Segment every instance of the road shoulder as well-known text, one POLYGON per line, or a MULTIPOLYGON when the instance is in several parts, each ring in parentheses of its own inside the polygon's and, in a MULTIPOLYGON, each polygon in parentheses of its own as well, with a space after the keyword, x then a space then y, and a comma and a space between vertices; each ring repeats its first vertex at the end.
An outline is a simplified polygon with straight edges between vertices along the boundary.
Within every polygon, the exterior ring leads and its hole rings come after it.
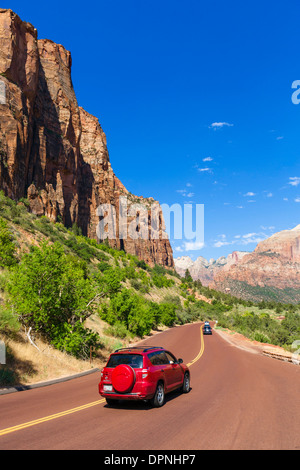
POLYGON ((260 354, 265 355, 269 357, 287 362, 295 362, 295 355, 292 353, 287 351, 281 347, 277 346, 250 340, 241 334, 235 332, 227 329, 222 329, 217 327, 213 330, 225 340, 228 341, 231 345, 247 351, 254 354, 260 354))

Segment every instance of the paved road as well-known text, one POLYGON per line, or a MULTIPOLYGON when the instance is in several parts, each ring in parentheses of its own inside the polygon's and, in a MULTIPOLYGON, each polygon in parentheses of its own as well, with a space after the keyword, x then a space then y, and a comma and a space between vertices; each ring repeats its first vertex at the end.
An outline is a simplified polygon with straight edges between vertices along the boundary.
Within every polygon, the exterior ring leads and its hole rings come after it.
POLYGON ((98 394, 98 373, 51 386, 0 396, 0 449, 92 449, 115 450, 185 450, 218 449, 300 449, 299 425, 300 421, 300 367, 248 352, 232 346, 214 331, 213 336, 202 336, 199 323, 170 329, 147 340, 144 344, 159 345, 168 348, 187 363, 191 363, 192 388, 189 394, 171 393, 162 408, 154 409, 143 403, 129 403, 110 409, 98 394))

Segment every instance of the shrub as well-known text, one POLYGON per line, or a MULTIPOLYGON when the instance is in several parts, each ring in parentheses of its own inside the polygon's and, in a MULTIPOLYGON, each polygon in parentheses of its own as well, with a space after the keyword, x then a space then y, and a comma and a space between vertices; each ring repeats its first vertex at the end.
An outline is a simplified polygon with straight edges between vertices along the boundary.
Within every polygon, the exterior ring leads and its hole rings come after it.
POLYGON ((108 334, 109 335, 123 339, 132 339, 133 335, 129 332, 125 325, 120 322, 117 322, 113 325, 111 325, 104 329, 104 333, 108 334))
POLYGON ((3 308, 0 304, 0 331, 5 332, 10 332, 17 331, 20 329, 20 325, 15 314, 13 314, 12 310, 4 307, 3 308))
POLYGON ((15 245, 13 242, 13 237, 9 229, 6 221, 2 218, 0 218, 0 266, 3 267, 8 266, 12 266, 16 263, 16 259, 15 255, 16 249, 15 245))
POLYGON ((267 336, 260 332, 255 332, 253 336, 253 339, 256 341, 263 343, 269 343, 270 341, 270 340, 267 336))
POLYGON ((150 311, 148 302, 147 302, 141 297, 125 287, 112 298, 109 305, 102 306, 100 313, 100 317, 111 325, 118 323, 125 325, 126 329, 135 335, 142 337, 146 334, 149 334, 153 325, 153 318, 150 311))
POLYGON ((160 320, 163 325, 168 326, 173 326, 175 322, 176 318, 176 306, 175 304, 167 303, 162 303, 159 305, 160 311, 160 320))
POLYGON ((1 366, 0 364, 0 386, 7 386, 12 385, 16 383, 16 373, 12 370, 6 366, 1 366))
POLYGON ((176 282, 172 279, 168 279, 164 276, 155 274, 152 278, 153 283, 156 287, 161 288, 166 287, 170 287, 174 285, 175 283, 176 282))
POLYGON ((83 359, 87 359, 90 355, 91 352, 94 357, 95 353, 95 349, 96 349, 102 346, 98 334, 87 328, 84 328, 82 324, 78 321, 73 325, 67 323, 63 323, 57 331, 52 343, 54 347, 60 350, 75 356, 75 357, 83 359))

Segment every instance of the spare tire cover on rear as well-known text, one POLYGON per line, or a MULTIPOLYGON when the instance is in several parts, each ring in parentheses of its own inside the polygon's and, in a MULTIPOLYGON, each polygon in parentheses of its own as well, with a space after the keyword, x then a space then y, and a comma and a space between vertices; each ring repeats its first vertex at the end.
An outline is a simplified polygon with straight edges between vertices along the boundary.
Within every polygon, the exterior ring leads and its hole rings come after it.
POLYGON ((121 365, 123 364, 117 366, 114 370, 112 374, 112 384, 115 390, 120 393, 125 393, 129 391, 133 386, 135 381, 135 371, 128 365, 121 365))

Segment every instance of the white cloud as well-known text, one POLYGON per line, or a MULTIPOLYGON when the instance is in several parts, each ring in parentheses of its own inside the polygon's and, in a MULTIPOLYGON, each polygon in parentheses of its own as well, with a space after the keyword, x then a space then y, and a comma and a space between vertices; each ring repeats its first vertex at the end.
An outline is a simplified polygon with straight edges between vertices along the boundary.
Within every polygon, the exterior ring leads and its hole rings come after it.
POLYGON ((246 192, 248 193, 244 194, 244 198, 245 197, 251 196, 249 197, 254 196, 255 196, 255 193, 253 192, 246 192))
MULTIPOLYGON (((243 235, 235 235, 233 239, 234 240, 228 241, 225 235, 223 234, 218 236, 219 240, 215 240, 213 246, 218 248, 223 246, 230 245, 240 245, 244 246, 250 244, 257 244, 270 236, 263 232, 258 232, 260 233, 251 232, 253 233, 247 233, 243 235)), ((269 229, 271 228, 270 226, 269 229)))
POLYGON ((288 184, 292 185, 293 186, 298 186, 300 183, 300 177, 289 177, 290 182, 288 184))
POLYGON ((298 197, 293 200, 297 203, 299 203, 300 201, 300 197, 298 197))
POLYGON ((188 192, 188 190, 187 189, 183 189, 181 190, 176 190, 177 193, 182 194, 183 197, 189 197, 189 198, 194 196, 195 194, 192 192, 188 192))
POLYGON ((200 241, 195 241, 195 240, 193 241, 184 241, 181 246, 178 246, 174 248, 174 251, 178 252, 193 251, 200 250, 205 246, 204 242, 200 241))
POLYGON ((268 198, 273 197, 273 193, 270 192, 266 195, 268 198))
POLYGON ((213 246, 218 248, 223 246, 226 245, 232 244, 233 242, 222 241, 218 241, 216 242, 215 242, 213 246))
POLYGON ((204 247, 204 243, 200 241, 195 241, 191 242, 185 242, 184 244, 186 252, 187 251, 198 250, 203 248, 204 247))
POLYGON ((257 244, 262 241, 269 237, 265 235, 254 234, 254 236, 252 237, 246 238, 242 238, 244 239, 240 241, 241 246, 242 245, 255 244, 257 244))
POLYGON ((213 122, 209 127, 214 129, 218 129, 222 128, 226 126, 228 127, 232 127, 233 125, 233 124, 226 122, 213 122))
POLYGON ((204 162, 209 161, 213 161, 213 158, 211 157, 207 157, 202 160, 204 162))
POLYGON ((254 236, 258 234, 255 233, 247 233, 249 234, 245 234, 241 237, 245 238, 249 238, 254 236))
POLYGON ((211 170, 211 168, 206 167, 204 168, 198 168, 198 171, 201 172, 208 172, 206 171, 210 172, 211 170))
POLYGON ((230 242, 226 240, 226 236, 225 234, 221 234, 219 235, 218 236, 219 240, 215 240, 215 244, 214 242, 213 246, 218 248, 227 245, 229 245, 235 242, 230 242))

